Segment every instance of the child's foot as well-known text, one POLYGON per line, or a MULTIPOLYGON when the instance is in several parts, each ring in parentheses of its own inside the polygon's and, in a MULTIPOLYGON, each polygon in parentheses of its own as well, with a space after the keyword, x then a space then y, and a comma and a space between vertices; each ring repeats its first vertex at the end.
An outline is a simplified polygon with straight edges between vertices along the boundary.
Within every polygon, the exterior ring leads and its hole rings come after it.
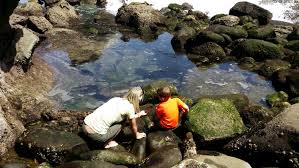
POLYGON ((106 149, 114 147, 118 145, 119 144, 115 141, 111 141, 107 143, 104 147, 106 149))

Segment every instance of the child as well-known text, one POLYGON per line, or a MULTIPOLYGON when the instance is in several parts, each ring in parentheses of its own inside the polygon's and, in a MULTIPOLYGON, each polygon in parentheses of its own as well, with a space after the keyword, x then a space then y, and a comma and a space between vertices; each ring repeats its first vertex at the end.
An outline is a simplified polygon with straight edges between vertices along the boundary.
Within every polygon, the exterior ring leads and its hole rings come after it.
POLYGON ((188 111, 189 111, 189 107, 183 102, 178 98, 171 98, 171 91, 169 87, 162 87, 157 90, 157 92, 160 102, 156 107, 156 116, 158 121, 157 126, 164 130, 166 130, 173 129, 178 127, 181 119, 180 111, 182 111, 184 116, 186 116, 188 111))

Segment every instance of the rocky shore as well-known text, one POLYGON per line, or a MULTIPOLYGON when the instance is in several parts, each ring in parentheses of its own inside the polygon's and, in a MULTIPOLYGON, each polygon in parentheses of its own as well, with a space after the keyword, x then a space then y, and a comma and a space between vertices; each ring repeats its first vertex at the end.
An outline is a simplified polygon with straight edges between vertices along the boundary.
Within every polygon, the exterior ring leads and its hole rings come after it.
POLYGON ((0 89, 0 137, 0 167, 9 168, 24 168, 28 167, 45 168, 56 167, 60 168, 135 167, 173 168, 188 167, 218 168, 222 167, 239 168, 262 167, 273 167, 294 168, 299 167, 299 31, 298 24, 273 21, 271 12, 248 2, 238 2, 230 9, 229 14, 219 14, 209 18, 205 13, 194 10, 190 4, 171 4, 159 11, 154 9, 148 3, 131 3, 122 5, 115 17, 104 11, 99 11, 93 18, 86 19, 76 11, 74 5, 90 4, 105 7, 106 1, 100 0, 31 0, 27 3, 18 6, 18 0, 5 0, 0 2, 0 89), (165 81, 156 81, 143 87, 145 97, 142 108, 152 108, 157 103, 155 93, 158 88, 166 85, 171 87, 174 94, 189 104, 190 110, 186 125, 173 131, 163 131, 149 132, 151 116, 138 119, 139 130, 148 132, 147 138, 134 141, 127 122, 116 140, 121 143, 118 147, 107 150, 102 149, 82 134, 81 127, 84 118, 89 112, 60 110, 47 96, 54 83, 53 72, 34 50, 36 46, 51 43, 54 47, 62 48, 68 52, 73 66, 99 58, 96 52, 101 52, 109 43, 109 36, 116 32, 121 32, 125 41, 135 36, 147 41, 153 40, 164 31, 173 34, 172 44, 174 51, 186 53, 189 59, 198 67, 230 60, 238 62, 240 67, 258 73, 271 81, 278 92, 266 97, 269 108, 250 102, 246 95, 238 94, 208 96, 202 94, 196 100, 181 96, 176 87, 165 81), (16 153, 17 158, 12 157, 10 153, 16 153), (29 158, 30 161, 21 158, 29 158))

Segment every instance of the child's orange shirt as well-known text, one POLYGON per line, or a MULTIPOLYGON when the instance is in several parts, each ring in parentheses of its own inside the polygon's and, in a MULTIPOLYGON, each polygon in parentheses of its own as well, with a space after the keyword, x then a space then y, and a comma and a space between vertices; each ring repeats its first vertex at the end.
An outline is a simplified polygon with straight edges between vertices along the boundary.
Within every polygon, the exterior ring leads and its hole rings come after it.
POLYGON ((156 115, 159 120, 160 124, 163 128, 174 128, 178 126, 179 118, 179 109, 183 110, 185 112, 184 107, 183 109, 184 105, 186 107, 185 103, 184 103, 178 98, 169 98, 167 101, 159 103, 156 107, 156 115))

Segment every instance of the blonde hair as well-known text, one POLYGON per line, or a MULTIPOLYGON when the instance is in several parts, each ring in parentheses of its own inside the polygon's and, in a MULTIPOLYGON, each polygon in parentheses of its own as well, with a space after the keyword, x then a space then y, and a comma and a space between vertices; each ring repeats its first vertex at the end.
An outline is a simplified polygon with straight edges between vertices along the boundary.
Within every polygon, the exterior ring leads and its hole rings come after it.
POLYGON ((142 87, 134 87, 132 88, 125 94, 123 98, 127 99, 134 107, 135 113, 141 112, 140 111, 139 103, 140 99, 139 101, 140 96, 144 95, 143 94, 143 92, 141 88, 142 87))

